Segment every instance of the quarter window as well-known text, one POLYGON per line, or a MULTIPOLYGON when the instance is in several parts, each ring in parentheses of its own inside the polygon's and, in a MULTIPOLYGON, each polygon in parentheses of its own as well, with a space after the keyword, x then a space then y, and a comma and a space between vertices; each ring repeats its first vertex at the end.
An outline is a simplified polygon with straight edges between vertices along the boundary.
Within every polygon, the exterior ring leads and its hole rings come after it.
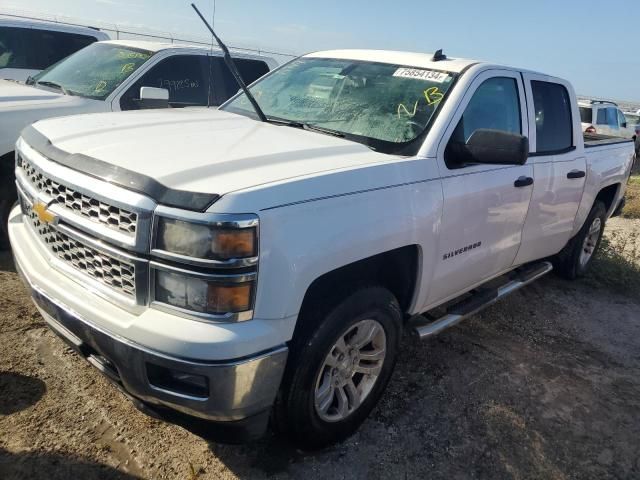
POLYGON ((572 112, 570 98, 566 88, 560 84, 541 81, 532 81, 531 83, 534 101, 537 145, 537 153, 551 153, 565 151, 573 146, 573 135, 572 112))
POLYGON ((453 133, 445 152, 445 162, 449 168, 459 168, 465 165, 459 160, 464 156, 461 150, 477 129, 490 129, 503 131, 516 134, 522 134, 521 111, 517 83, 515 79, 506 77, 495 77, 485 81, 479 86, 467 106, 453 133))

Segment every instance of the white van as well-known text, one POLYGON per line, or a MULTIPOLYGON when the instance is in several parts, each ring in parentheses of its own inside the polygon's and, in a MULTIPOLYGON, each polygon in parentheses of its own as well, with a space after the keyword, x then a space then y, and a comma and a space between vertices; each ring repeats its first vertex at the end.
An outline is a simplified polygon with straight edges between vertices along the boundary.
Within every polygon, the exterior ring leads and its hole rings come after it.
POLYGON ((19 81, 26 81, 30 77, 90 44, 95 42, 110 39, 108 35, 96 28, 61 24, 52 22, 15 18, 0 15, 0 79, 7 79, 19 81))

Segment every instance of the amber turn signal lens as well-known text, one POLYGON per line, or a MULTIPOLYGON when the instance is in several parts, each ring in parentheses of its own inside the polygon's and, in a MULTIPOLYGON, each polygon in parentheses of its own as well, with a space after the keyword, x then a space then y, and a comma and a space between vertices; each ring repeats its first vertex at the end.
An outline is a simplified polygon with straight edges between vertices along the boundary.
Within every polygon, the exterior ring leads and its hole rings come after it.
POLYGON ((256 240, 255 229, 216 230, 212 230, 212 251, 222 258, 241 258, 252 257, 256 255, 256 240))
POLYGON ((213 283, 208 283, 207 296, 207 311, 220 313, 223 312, 240 312, 249 310, 251 305, 252 289, 252 282, 233 285, 224 285, 213 283))

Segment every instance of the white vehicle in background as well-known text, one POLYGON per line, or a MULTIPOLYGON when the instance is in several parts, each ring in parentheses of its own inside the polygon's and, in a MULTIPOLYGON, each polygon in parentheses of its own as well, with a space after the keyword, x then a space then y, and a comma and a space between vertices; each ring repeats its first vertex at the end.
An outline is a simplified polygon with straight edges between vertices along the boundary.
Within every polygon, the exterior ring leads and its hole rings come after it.
POLYGON ((436 55, 372 50, 342 50, 307 54, 268 74, 218 109, 171 110, 88 115, 41 121, 24 130, 16 146, 16 177, 21 197, 8 222, 16 265, 45 320, 58 335, 130 396, 138 407, 181 422, 187 414, 202 428, 207 419, 239 439, 263 434, 269 420, 303 447, 317 447, 343 439, 358 428, 382 396, 401 349, 404 329, 427 339, 552 270, 572 279, 585 274, 602 238, 605 223, 622 205, 634 154, 631 140, 583 136, 576 96, 568 81, 516 68, 436 55))
MULTIPOLYGON (((47 118, 97 112, 105 112, 170 107, 175 108, 194 106, 219 105, 236 93, 239 87, 223 60, 220 50, 197 46, 129 40, 119 40, 94 43, 33 77, 28 85, 0 80, 0 196, 0 247, 8 248, 6 232, 6 219, 11 206, 16 199, 13 171, 14 165, 14 147, 21 130, 33 122, 47 118)), ((273 58, 252 54, 236 54, 237 62, 244 81, 250 84, 277 65, 273 58)))
POLYGON ((109 40, 109 35, 96 28, 86 27, 12 17, 0 15, 0 79, 6 79, 24 82, 30 77, 68 56, 97 41, 109 40))
POLYGON ((635 132, 634 138, 636 147, 636 157, 640 156, 640 111, 639 109, 636 113, 630 112, 625 112, 624 114, 628 124, 629 128, 633 129, 635 132))
POLYGON ((600 100, 591 100, 589 101, 579 101, 579 106, 581 121, 582 131, 589 134, 597 134, 631 139, 635 140, 636 136, 635 128, 631 127, 622 111, 615 102, 600 100))

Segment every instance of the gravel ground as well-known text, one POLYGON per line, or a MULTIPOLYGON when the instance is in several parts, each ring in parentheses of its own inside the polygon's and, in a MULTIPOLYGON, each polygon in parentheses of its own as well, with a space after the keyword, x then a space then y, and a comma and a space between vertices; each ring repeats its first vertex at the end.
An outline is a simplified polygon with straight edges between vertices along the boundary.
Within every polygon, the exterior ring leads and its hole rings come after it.
POLYGON ((0 479, 108 479, 157 478, 162 479, 273 478, 338 479, 347 478, 522 479, 527 478, 640 479, 640 293, 633 298, 598 290, 583 282, 568 283, 550 275, 434 339, 420 343, 408 336, 394 377, 382 401, 357 434, 344 443, 314 454, 302 453, 273 435, 251 445, 231 446, 212 443, 181 428, 151 419, 138 411, 96 371, 62 344, 46 327, 21 285, 7 255, 0 259, 0 479))

